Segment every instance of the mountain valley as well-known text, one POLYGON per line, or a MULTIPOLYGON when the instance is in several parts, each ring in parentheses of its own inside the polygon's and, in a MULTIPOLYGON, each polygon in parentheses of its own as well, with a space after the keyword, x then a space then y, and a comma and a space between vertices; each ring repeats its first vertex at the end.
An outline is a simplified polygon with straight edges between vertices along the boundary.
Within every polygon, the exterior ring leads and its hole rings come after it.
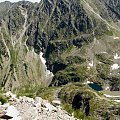
POLYGON ((3 92, 11 91, 19 96, 19 95, 36 98, 34 97, 38 96, 51 101, 58 98, 62 103, 62 107, 70 114, 74 114, 75 118, 86 120, 120 120, 120 0, 42 0, 38 3, 34 3, 27 1, 22 1, 13 3, 8 1, 0 3, 0 90, 3 92), (97 89, 99 86, 101 90, 95 89, 97 84, 97 89), (93 88, 89 86, 92 84, 93 88))

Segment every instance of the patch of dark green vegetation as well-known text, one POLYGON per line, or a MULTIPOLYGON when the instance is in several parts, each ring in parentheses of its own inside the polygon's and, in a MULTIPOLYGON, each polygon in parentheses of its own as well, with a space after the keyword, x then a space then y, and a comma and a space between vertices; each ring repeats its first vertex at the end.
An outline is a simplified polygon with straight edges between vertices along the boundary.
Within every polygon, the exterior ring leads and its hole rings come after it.
POLYGON ((85 65, 77 65, 75 64, 67 67, 65 67, 67 68, 63 70, 56 73, 51 84, 51 85, 58 86, 64 85, 71 82, 82 82, 88 78, 89 78, 89 77, 92 73, 92 69, 90 72, 85 65))
POLYGON ((109 57, 105 54, 97 54, 95 55, 97 59, 97 60, 105 64, 112 65, 113 62, 110 57, 109 57))
POLYGON ((109 36, 113 36, 113 32, 108 30, 108 31, 105 32, 105 34, 109 36))
POLYGON ((111 91, 120 91, 120 77, 118 76, 114 76, 109 78, 111 89, 110 87, 111 91))
POLYGON ((50 101, 51 102, 54 98, 53 99, 54 93, 58 88, 59 90, 59 87, 46 87, 42 85, 43 86, 38 86, 34 87, 24 86, 24 87, 19 89, 19 90, 16 91, 17 96, 25 96, 33 98, 37 97, 41 97, 42 98, 50 101))
POLYGON ((100 78, 104 79, 105 81, 106 77, 107 79, 110 73, 110 66, 107 64, 97 64, 96 69, 98 73, 97 77, 98 76, 100 78))
POLYGON ((1 89, 0 92, 0 100, 1 104, 7 103, 8 99, 8 98, 3 95, 3 91, 1 89))
POLYGON ((76 64, 80 64, 86 62, 86 60, 85 59, 78 56, 68 56, 70 57, 66 57, 66 61, 67 65, 76 64))
MULTIPOLYGON (((106 100, 102 99, 98 99, 94 91, 90 89, 89 88, 88 86, 78 83, 73 83, 75 84, 70 84, 63 87, 59 93, 58 95, 59 97, 62 101, 64 109, 70 113, 70 114, 74 114, 75 117, 79 119, 88 120, 96 120, 100 118, 105 119, 109 119, 109 118, 113 119, 120 114, 120 108, 118 103, 118 105, 110 102, 110 103, 106 100), (114 111, 111 110, 114 109, 114 111)), ((99 93, 100 97, 102 97, 99 93)))

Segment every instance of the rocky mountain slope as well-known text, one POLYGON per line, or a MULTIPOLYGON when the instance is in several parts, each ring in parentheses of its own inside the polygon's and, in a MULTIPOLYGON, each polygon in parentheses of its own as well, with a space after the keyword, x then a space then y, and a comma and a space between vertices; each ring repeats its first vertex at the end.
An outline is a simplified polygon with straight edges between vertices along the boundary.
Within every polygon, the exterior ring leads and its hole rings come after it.
POLYGON ((46 65, 50 71, 52 71, 55 75, 51 84, 59 86, 65 84, 69 82, 74 82, 83 81, 86 79, 95 79, 99 81, 105 81, 110 84, 112 90, 120 90, 119 81, 119 72, 120 68, 119 66, 120 52, 119 48, 120 42, 119 35, 120 31, 119 26, 120 26, 119 21, 119 9, 120 4, 119 0, 110 0, 106 1, 96 0, 92 1, 85 0, 77 1, 79 0, 72 1, 74 0, 65 1, 67 0, 41 0, 40 3, 21 2, 15 3, 6 2, 0 3, 0 7, 1 27, 0 26, 1 34, 1 49, 0 53, 1 57, 1 86, 12 90, 19 86, 26 85, 32 85, 33 88, 35 84, 40 85, 44 83, 49 86, 48 81, 44 82, 45 78, 45 70, 43 70, 42 64, 39 56, 40 52, 44 52, 44 56, 47 61, 46 65), (114 79, 116 79, 117 83, 114 83, 114 79))
POLYGON ((52 84, 55 85, 62 85, 72 81, 82 81, 88 78, 95 77, 99 80, 100 79, 107 80, 111 81, 111 89, 118 89, 119 91, 119 84, 114 88, 114 84, 115 84, 112 80, 116 79, 118 82, 119 76, 119 47, 120 43, 119 34, 119 1, 103 1, 97 0, 91 1, 83 0, 79 1, 77 0, 73 1, 57 0, 51 1, 53 0, 45 1, 47 0, 42 0, 39 4, 35 3, 25 2, 12 3, 8 2, 1 3, 1 13, 1 51, 1 87, 6 85, 6 88, 10 87, 10 89, 15 88, 12 86, 21 86, 21 83, 25 85, 32 84, 33 85, 40 84, 44 79, 44 71, 41 64, 39 57, 40 52, 44 52, 44 57, 46 58, 47 62, 48 69, 52 71, 55 75, 52 84), (89 74, 85 74, 87 70, 89 74), (117 58, 114 57, 117 55, 117 58))
MULTIPOLYGON (((42 85, 46 86, 50 82, 46 82, 50 76, 49 74, 47 77, 47 71, 45 65, 41 62, 45 61, 42 57, 42 53, 38 54, 34 53, 34 48, 32 47, 27 46, 27 40, 31 38, 28 34, 29 28, 31 28, 31 25, 35 23, 36 22, 31 19, 29 20, 30 13, 28 13, 29 9, 33 9, 30 7, 34 7, 34 4, 28 2, 24 3, 23 2, 17 3, 15 3, 5 2, 0 4, 0 11, 1 16, 0 25, 0 37, 1 41, 0 48, 1 46, 0 57, 0 81, 0 85, 3 89, 3 87, 7 90, 14 90, 26 87, 31 86, 31 88, 42 85), (21 6, 24 5, 26 6, 21 6), (28 8, 26 7, 29 6, 28 8)), ((31 35, 34 34, 35 33, 31 33, 31 35)), ((33 36, 32 39, 34 39, 34 37, 33 36)), ((35 24, 34 27, 36 27, 35 24)))
POLYGON ((3 105, 0 105, 0 115, 1 115, 0 118, 4 118, 4 116, 11 117, 13 118, 10 120, 49 120, 47 119, 52 120, 75 120, 75 118, 74 117, 69 115, 70 114, 63 110, 62 109, 60 106, 59 101, 53 101, 54 105, 55 104, 54 106, 47 101, 42 99, 43 98, 37 97, 35 99, 27 97, 21 97, 17 98, 16 95, 11 93, 12 92, 7 92, 5 95, 9 98, 9 102, 11 103, 7 103, 3 105), (1 114, 2 112, 4 114, 1 114))
POLYGON ((0 88, 6 91, 10 90, 17 93, 24 92, 34 92, 35 95, 42 95, 48 99, 49 99, 51 91, 56 95, 57 93, 62 101, 64 106, 69 112, 73 111, 75 106, 74 101, 75 96, 78 94, 77 98, 79 98, 78 104, 80 112, 74 110, 77 117, 81 118, 81 116, 86 119, 93 119, 91 114, 95 114, 94 119, 119 119, 119 107, 120 81, 120 0, 41 0, 40 3, 33 3, 26 1, 22 1, 14 3, 8 2, 9 1, 0 3, 0 73, 0 88), (92 91, 88 85, 88 83, 96 83, 102 86, 103 90, 108 90, 107 92, 117 93, 117 102, 113 101, 113 96, 110 100, 103 97, 106 91, 100 93, 96 91, 92 91), (89 114, 85 114, 86 109, 91 111, 89 114), (88 90, 84 91, 83 83, 88 90), (74 82, 81 84, 79 85, 75 85, 74 87, 74 82), (103 101, 105 101, 105 106, 102 105, 103 101), (67 109, 69 104, 72 108, 67 109), (104 110, 102 113, 102 108, 104 110), (97 114, 100 112, 102 114, 97 114), (66 88, 66 91, 63 89, 66 88), (43 88, 41 91, 41 87, 43 88), (49 87, 51 88, 49 91, 49 87), (93 106, 97 105, 97 107, 93 106))

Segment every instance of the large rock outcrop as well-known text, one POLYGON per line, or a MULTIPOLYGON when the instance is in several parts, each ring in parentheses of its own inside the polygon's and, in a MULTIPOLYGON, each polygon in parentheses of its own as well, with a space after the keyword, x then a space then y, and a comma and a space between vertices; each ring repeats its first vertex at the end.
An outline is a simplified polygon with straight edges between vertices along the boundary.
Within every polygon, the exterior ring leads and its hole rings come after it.
POLYGON ((11 93, 12 92, 7 92, 5 95, 8 97, 10 104, 8 103, 1 105, 0 106, 0 107, 4 109, 0 109, 6 112, 1 116, 0 117, 5 116, 9 116, 9 119, 14 120, 29 120, 27 119, 34 120, 49 120, 47 119, 52 120, 59 120, 57 119, 62 120, 77 120, 72 116, 71 116, 59 106, 54 106, 48 102, 49 101, 43 99, 39 97, 36 97, 35 99, 24 96, 19 96, 21 97, 17 98, 16 95, 11 93))

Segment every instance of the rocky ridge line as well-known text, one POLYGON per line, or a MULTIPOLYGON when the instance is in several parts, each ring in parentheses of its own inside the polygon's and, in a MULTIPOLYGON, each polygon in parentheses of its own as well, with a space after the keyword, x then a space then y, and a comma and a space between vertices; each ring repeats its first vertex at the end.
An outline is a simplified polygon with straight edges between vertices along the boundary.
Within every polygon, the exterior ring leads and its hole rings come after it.
POLYGON ((60 106, 60 101, 55 100, 52 102, 54 105, 51 104, 46 100, 41 99, 43 98, 37 97, 35 99, 24 96, 17 98, 16 95, 11 93, 12 92, 8 92, 3 95, 7 96, 9 99, 9 103, 3 104, 5 105, 0 105, 0 111, 3 111, 4 114, 2 115, 6 115, 14 118, 10 119, 13 120, 49 120, 47 119, 52 120, 77 120, 74 117, 69 115, 66 111, 62 110, 62 108, 60 106))

